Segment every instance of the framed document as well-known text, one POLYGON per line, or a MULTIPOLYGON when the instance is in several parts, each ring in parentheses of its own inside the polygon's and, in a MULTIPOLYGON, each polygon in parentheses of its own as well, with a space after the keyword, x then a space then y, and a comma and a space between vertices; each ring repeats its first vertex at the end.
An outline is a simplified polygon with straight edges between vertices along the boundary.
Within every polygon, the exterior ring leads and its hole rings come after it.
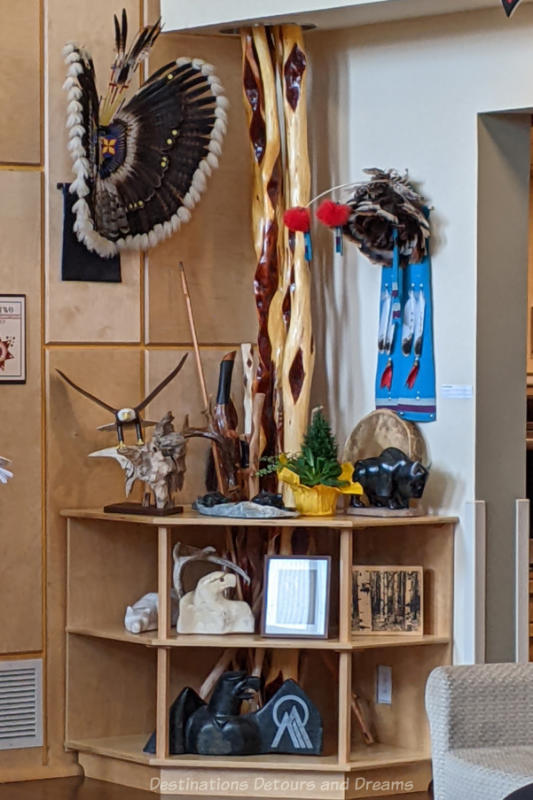
POLYGON ((357 634, 377 634, 398 633, 416 635, 423 635, 423 568, 419 566, 354 566, 352 581, 352 633, 357 634))
POLYGON ((25 295, 0 295, 0 383, 26 383, 26 299, 25 295))
POLYGON ((264 588, 265 586, 261 631, 263 636, 327 638, 329 615, 329 592, 331 556, 265 556, 264 588))

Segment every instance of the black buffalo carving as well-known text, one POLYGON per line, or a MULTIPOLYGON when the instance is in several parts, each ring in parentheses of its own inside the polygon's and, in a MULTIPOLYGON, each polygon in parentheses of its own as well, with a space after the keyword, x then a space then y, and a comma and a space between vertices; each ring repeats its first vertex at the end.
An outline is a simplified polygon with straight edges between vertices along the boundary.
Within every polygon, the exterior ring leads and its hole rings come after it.
MULTIPOLYGON (((422 497, 429 472, 429 470, 418 461, 411 461, 402 450, 394 447, 388 447, 377 457, 373 457, 360 460, 355 463, 352 481, 360 483, 371 507, 381 507, 393 509, 408 509, 410 498, 417 499, 422 497)), ((352 506, 363 506, 362 501, 355 495, 352 499, 352 506)))

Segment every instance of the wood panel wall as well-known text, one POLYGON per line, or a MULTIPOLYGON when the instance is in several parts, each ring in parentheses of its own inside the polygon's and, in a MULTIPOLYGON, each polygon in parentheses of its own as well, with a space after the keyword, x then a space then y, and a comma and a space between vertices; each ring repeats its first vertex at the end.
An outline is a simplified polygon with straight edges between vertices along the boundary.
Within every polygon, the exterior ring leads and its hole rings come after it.
MULTIPOLYGON (((97 75, 105 81, 113 44, 112 16, 126 6, 132 31, 141 20, 153 21, 158 15, 158 0, 25 0, 24 4, 0 0, 0 106, 0 291, 28 294, 28 382, 22 386, 0 386, 0 454, 13 458, 15 479, 0 489, 0 608, 2 612, 0 658, 43 657, 45 664, 45 748, 0 754, 0 781, 78 772, 74 757, 63 749, 64 720, 65 524, 58 514, 62 507, 96 505, 123 498, 122 474, 115 462, 88 460, 87 453, 113 443, 113 434, 98 432, 96 426, 108 421, 106 414, 64 385, 55 374, 56 367, 112 403, 132 404, 170 369, 191 343, 176 267, 180 259, 186 263, 208 384, 215 391, 219 359, 228 349, 257 336, 252 287, 254 259, 249 231, 250 187, 246 130, 240 92, 240 43, 234 38, 163 35, 151 56, 150 70, 181 55, 199 56, 215 64, 230 99, 228 135, 220 163, 190 224, 145 257, 129 254, 122 259, 122 284, 61 282, 62 198, 55 184, 72 179, 66 144, 63 45, 72 40, 86 47, 94 57, 97 75)), ((171 408, 179 425, 187 412, 193 423, 202 423, 200 396, 192 357, 183 372, 147 412, 156 415, 171 408)), ((190 446, 184 499, 189 502, 201 490, 207 447, 200 441, 190 446)))

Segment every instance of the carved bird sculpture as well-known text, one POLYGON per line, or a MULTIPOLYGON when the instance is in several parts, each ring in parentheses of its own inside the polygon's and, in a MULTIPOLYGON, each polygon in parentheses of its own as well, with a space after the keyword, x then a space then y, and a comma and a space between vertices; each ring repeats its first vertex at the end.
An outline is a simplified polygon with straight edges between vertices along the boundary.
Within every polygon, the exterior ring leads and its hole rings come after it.
POLYGON ((64 87, 68 93, 68 116, 69 144, 75 177, 69 190, 78 196, 73 208, 75 216, 74 230, 78 239, 102 257, 111 257, 121 248, 148 249, 177 231, 183 222, 187 222, 206 185, 206 179, 217 166, 226 125, 227 101, 213 67, 200 59, 179 58, 155 71, 129 98, 127 94, 139 65, 144 61, 161 31, 160 21, 139 31, 129 48, 127 44, 128 28, 127 17, 124 10, 120 23, 115 15, 115 56, 112 63, 107 92, 102 98, 98 95, 93 61, 87 51, 72 42, 64 47, 64 55, 68 70, 64 87))
POLYGON ((64 373, 60 369, 56 370, 63 380, 78 392, 90 400, 112 413, 115 417, 115 423, 99 426, 98 430, 116 430, 120 449, 125 448, 123 428, 127 426, 135 426, 138 445, 144 445, 143 428, 159 424, 152 421, 142 419, 140 413, 173 379, 180 371, 188 355, 187 352, 172 372, 167 375, 140 403, 133 407, 125 407, 117 409, 92 394, 75 383, 64 373))

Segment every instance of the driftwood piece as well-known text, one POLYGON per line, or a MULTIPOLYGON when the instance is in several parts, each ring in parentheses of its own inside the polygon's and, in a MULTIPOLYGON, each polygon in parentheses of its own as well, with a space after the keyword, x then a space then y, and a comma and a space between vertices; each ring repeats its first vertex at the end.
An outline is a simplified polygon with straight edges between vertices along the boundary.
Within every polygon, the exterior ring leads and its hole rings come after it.
MULTIPOLYGON (((298 452, 308 423, 309 403, 315 353, 312 331, 311 300, 311 277, 309 264, 306 260, 304 234, 300 232, 290 232, 285 257, 290 266, 291 278, 291 303, 290 320, 284 351, 282 378, 284 425, 284 451, 298 452)), ((307 141, 306 95, 307 63, 301 28, 296 25, 282 25, 281 30, 281 41, 283 56, 282 83, 283 93, 286 146, 285 197, 288 206, 306 206, 310 197, 310 172, 307 141)))
POLYGON ((186 439, 191 437, 183 432, 174 432, 172 412, 168 413, 156 424, 151 441, 140 446, 130 447, 106 448, 89 454, 90 457, 105 457, 115 459, 124 471, 126 497, 129 495, 136 481, 141 481, 151 490, 157 510, 164 510, 173 506, 173 494, 182 488, 185 474, 186 439))

